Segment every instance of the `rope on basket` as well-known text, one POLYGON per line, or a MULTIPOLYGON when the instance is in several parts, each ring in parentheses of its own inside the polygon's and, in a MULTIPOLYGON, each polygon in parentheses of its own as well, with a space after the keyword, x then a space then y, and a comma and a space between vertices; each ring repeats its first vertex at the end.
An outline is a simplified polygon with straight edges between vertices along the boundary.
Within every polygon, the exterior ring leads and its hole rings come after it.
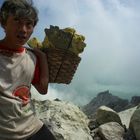
POLYGON ((70 47, 71 44, 74 36, 75 30, 73 33, 70 41, 67 48, 66 49, 62 58, 62 60, 60 66, 58 70, 55 78, 54 81, 55 82, 57 78, 63 63, 66 55, 66 53, 70 47))

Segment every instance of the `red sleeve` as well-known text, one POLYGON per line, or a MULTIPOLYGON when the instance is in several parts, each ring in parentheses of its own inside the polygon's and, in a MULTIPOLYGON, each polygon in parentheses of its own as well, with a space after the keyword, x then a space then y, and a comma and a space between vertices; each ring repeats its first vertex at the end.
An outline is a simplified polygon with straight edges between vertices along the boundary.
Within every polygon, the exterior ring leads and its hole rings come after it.
POLYGON ((35 68, 34 75, 32 82, 32 84, 35 84, 39 82, 40 73, 39 68, 39 61, 37 57, 36 56, 37 60, 36 58, 36 64, 35 68))

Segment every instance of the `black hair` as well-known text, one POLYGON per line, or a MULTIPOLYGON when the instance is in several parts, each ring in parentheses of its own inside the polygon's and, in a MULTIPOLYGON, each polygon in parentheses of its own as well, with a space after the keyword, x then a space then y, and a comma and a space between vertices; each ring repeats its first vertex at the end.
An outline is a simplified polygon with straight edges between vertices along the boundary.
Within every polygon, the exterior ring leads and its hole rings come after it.
POLYGON ((23 18, 31 20, 33 20, 34 24, 34 26, 37 24, 38 20, 38 11, 33 5, 33 4, 32 0, 5 0, 1 7, 0 12, 0 19, 2 27, 4 25, 5 25, 9 15, 12 15, 16 17, 14 18, 23 18))

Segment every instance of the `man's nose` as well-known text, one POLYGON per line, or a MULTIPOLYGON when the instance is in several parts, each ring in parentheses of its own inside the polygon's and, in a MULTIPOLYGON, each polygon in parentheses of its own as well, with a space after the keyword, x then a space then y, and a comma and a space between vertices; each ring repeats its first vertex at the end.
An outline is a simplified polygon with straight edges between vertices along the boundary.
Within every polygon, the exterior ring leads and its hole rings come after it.
POLYGON ((19 28, 19 30, 25 33, 27 32, 27 26, 25 24, 21 24, 19 28))

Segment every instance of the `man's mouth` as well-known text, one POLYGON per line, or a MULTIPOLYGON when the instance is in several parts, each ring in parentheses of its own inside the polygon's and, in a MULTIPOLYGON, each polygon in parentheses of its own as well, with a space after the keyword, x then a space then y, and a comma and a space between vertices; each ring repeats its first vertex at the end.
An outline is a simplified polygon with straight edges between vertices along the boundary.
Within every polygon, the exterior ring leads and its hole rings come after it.
POLYGON ((24 41, 22 40, 26 40, 26 37, 22 35, 17 35, 17 37, 18 39, 24 41))

